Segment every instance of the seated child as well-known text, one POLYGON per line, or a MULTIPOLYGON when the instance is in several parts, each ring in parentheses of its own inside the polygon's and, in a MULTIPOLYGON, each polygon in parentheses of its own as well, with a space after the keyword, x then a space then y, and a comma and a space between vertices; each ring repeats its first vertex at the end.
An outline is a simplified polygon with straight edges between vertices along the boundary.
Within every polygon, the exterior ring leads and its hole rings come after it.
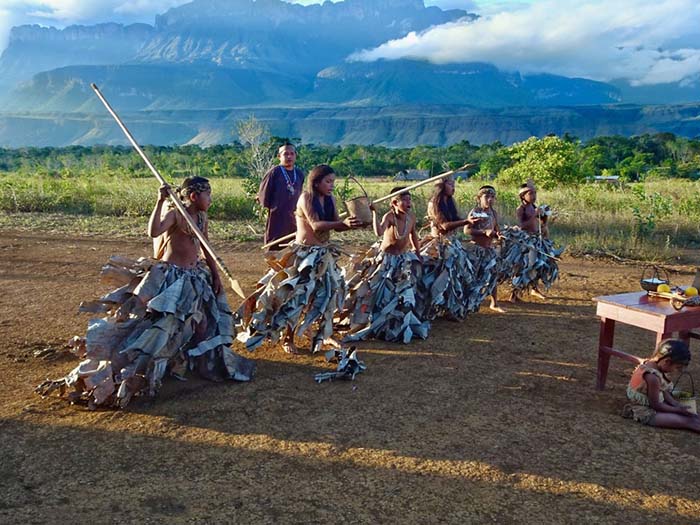
MULTIPOLYGON (((142 259, 135 261, 122 257, 113 257, 103 269, 103 279, 122 286, 98 300, 81 304, 81 311, 109 313, 107 317, 90 320, 87 332, 85 360, 62 380, 44 382, 36 390, 44 395, 57 388, 63 393, 66 387, 73 388, 70 399, 87 401, 90 409, 100 405, 124 407, 134 395, 156 394, 166 373, 182 376, 189 367, 208 379, 219 380, 226 378, 247 381, 252 377, 254 363, 233 353, 230 348, 233 338, 233 321, 214 260, 210 254, 201 249, 199 241, 180 212, 172 207, 162 208, 168 197, 168 186, 163 186, 149 221, 149 235, 155 239, 156 259, 142 259)), ((207 210, 211 203, 211 189, 207 179, 200 177, 186 178, 178 192, 187 211, 206 239, 208 235, 207 210)))
POLYGON ((490 298, 490 309, 503 314, 505 310, 499 306, 497 300, 497 286, 498 282, 497 261, 497 256, 493 246, 494 240, 500 238, 500 230, 497 213, 493 206, 496 199, 496 192, 494 186, 484 185, 479 190, 476 196, 477 204, 467 215, 480 221, 468 224, 464 227, 464 233, 470 235, 476 247, 471 250, 478 258, 471 258, 477 272, 476 279, 481 285, 484 298, 490 298), (476 260, 481 261, 479 265, 476 260))
POLYGON ((469 217, 463 220, 459 215, 454 197, 455 189, 455 180, 450 176, 435 184, 436 190, 428 204, 428 217, 431 223, 431 236, 423 240, 421 251, 423 258, 423 275, 419 283, 422 318, 433 319, 440 314, 451 320, 463 320, 469 312, 477 311, 483 299, 471 293, 475 290, 474 280, 475 272, 468 253, 455 233, 469 223, 477 223, 479 219, 469 217))
POLYGON ((637 367, 632 374, 627 390, 627 396, 630 401, 623 409, 623 416, 629 418, 646 425, 669 428, 682 428, 700 432, 700 417, 679 404, 671 395, 673 385, 669 376, 677 378, 681 371, 689 364, 691 356, 687 343, 677 339, 668 339, 661 342, 652 356, 637 367))
MULTIPOLYGON (((390 211, 383 216, 380 223, 374 206, 370 206, 373 213, 373 225, 375 234, 382 237, 382 242, 374 245, 360 262, 354 265, 355 272, 348 280, 348 295, 346 296, 342 318, 349 318, 350 329, 342 341, 354 341, 372 337, 407 343, 414 337, 427 338, 430 322, 421 319, 416 309, 416 286, 421 274, 420 243, 416 229, 416 217, 411 211, 412 205, 410 193, 407 191, 392 199, 390 211)), ((399 192, 403 187, 392 188, 391 193, 399 192)))
POLYGON ((236 337, 250 350, 256 349, 266 338, 276 343, 283 336, 283 349, 289 353, 298 353, 294 340, 294 336, 302 336, 312 324, 317 323, 318 327, 312 335, 311 352, 320 351, 323 341, 330 341, 333 333, 333 317, 342 307, 346 291, 344 277, 338 265, 340 251, 329 243, 331 230, 342 231, 362 227, 362 222, 353 217, 340 221, 333 196, 335 173, 329 165, 318 165, 310 172, 307 181, 307 188, 300 196, 295 213, 297 225, 295 242, 280 254, 279 259, 270 259, 272 269, 260 280, 257 292, 243 303, 237 313, 238 321, 245 330, 236 337))

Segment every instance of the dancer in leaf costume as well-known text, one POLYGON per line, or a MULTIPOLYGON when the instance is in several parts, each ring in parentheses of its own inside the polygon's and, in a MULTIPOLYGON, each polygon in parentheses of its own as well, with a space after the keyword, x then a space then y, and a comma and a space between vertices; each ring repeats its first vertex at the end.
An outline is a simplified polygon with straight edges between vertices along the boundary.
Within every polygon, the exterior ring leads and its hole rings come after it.
MULTIPOLYGON (((412 205, 410 192, 403 192, 391 200, 391 210, 380 219, 372 205, 374 234, 382 237, 382 241, 374 244, 365 254, 361 260, 353 264, 342 316, 349 324, 349 332, 344 336, 343 341, 353 341, 373 337, 391 341, 409 343, 414 337, 426 339, 429 329, 429 322, 421 318, 421 313, 417 309, 417 284, 421 278, 422 270, 420 254, 420 243, 416 229, 416 216, 411 212, 412 205)), ((397 187, 390 191, 394 193, 405 188, 397 187)))
MULTIPOLYGON (((63 379, 45 382, 36 389, 44 396, 55 390, 68 394, 71 401, 86 401, 89 407, 106 406, 124 407, 136 395, 156 395, 167 372, 181 378, 189 369, 210 380, 231 379, 249 381, 254 373, 254 363, 233 353, 230 348, 234 336, 232 315, 222 288, 216 265, 211 255, 201 249, 199 241, 181 214, 170 206, 164 207, 168 194, 168 186, 162 186, 149 222, 149 233, 154 239, 155 258, 134 260, 113 256, 102 271, 103 281, 119 287, 98 300, 81 304, 81 311, 107 314, 107 316, 90 320, 85 340, 83 361, 63 379)), ((204 177, 186 178, 178 192, 188 212, 204 236, 208 237, 207 210, 211 203, 211 187, 204 177)))
POLYGON ((297 226, 295 241, 277 257, 271 256, 267 259, 271 269, 259 282, 259 288, 237 311, 238 321, 243 330, 237 337, 250 350, 257 348, 266 338, 277 343, 281 338, 284 350, 289 353, 298 353, 294 338, 303 335, 311 328, 311 352, 319 351, 324 341, 333 342, 333 316, 341 310, 346 292, 344 276, 338 264, 340 253, 338 248, 329 243, 331 230, 342 231, 362 227, 362 222, 353 217, 340 221, 333 193, 336 174, 329 165, 318 165, 308 174, 307 187, 299 199, 295 214, 297 226))

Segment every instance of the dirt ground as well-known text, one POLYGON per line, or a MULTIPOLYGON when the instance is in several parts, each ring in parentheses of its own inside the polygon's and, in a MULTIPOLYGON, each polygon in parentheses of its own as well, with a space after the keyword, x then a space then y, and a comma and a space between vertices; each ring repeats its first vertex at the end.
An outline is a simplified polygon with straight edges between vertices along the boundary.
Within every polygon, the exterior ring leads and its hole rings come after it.
MULTIPOLYGON (((484 310, 461 323, 436 321, 428 340, 405 345, 370 342, 359 345, 368 369, 353 382, 314 383, 313 373, 332 368, 318 355, 289 356, 268 345, 252 354, 259 366, 255 381, 245 384, 168 380, 156 401, 135 402, 125 411, 90 411, 57 398, 41 399, 32 390, 42 379, 64 375, 77 363, 69 354, 50 361, 34 357, 34 350, 61 349, 71 336, 84 333, 88 316, 77 313, 77 304, 107 290, 97 282, 100 268, 110 254, 149 255, 149 243, 4 231, 0 233, 0 378, 0 523, 88 522, 287 523, 351 522, 356 523, 700 523, 700 437, 689 432, 642 427, 619 417, 630 364, 613 358, 606 391, 594 390, 598 327, 592 296, 637 289, 641 268, 585 259, 564 259, 560 280, 546 301, 533 300, 498 315, 484 310)), ((266 268, 255 244, 220 246, 221 255, 248 291, 266 268)), ((617 333, 618 347, 640 355, 651 353, 654 339, 649 332, 620 326, 617 333)), ((672 279, 690 283, 689 269, 672 279)), ((690 369, 700 378, 698 357, 690 369)))

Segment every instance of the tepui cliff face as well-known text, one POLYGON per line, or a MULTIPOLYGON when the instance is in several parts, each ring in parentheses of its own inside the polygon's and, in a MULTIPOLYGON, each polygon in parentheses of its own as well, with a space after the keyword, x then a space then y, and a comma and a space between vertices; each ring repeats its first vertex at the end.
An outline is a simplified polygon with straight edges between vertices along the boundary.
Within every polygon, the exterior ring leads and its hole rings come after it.
MULTIPOLYGON (((236 121, 255 114, 277 135, 301 137, 305 142, 366 143, 405 146, 421 143, 446 144, 466 139, 478 143, 496 140, 506 143, 536 135, 567 132, 583 137, 613 133, 629 134, 658 130, 697 134, 697 108, 693 105, 674 106, 665 112, 637 107, 607 107, 631 99, 640 104, 659 93, 647 89, 644 94, 625 84, 612 84, 552 75, 523 75, 482 63, 436 64, 415 60, 346 61, 352 53, 447 22, 473 20, 477 17, 464 11, 425 7, 422 0, 349 0, 304 6, 276 0, 195 0, 157 16, 154 24, 71 26, 64 29, 24 26, 12 29, 10 43, 0 59, 0 146, 124 143, 91 90, 90 83, 96 82, 115 108, 138 126, 141 141, 163 144, 192 142, 205 144, 230 141, 236 121)), ((679 100, 693 100, 691 91, 680 88, 664 92, 677 94, 679 100)))

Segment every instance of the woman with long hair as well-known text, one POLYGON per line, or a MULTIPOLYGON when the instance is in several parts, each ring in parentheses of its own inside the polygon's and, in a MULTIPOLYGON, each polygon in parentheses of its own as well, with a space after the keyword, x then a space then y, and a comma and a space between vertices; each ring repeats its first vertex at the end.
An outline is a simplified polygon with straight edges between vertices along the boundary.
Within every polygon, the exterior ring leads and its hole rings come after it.
POLYGON ((477 224, 481 219, 473 217, 462 218, 459 214, 454 196, 455 190, 455 180, 450 176, 436 183, 435 192, 428 204, 428 216, 431 228, 430 236, 425 239, 420 252, 425 262, 420 286, 424 317, 432 319, 439 315, 454 320, 463 320, 469 312, 478 310, 481 301, 470 297, 474 287, 475 272, 469 257, 460 240, 455 234, 466 225, 477 224))
POLYGON ((338 264, 340 251, 329 243, 331 230, 342 231, 362 227, 362 222, 353 217, 340 221, 333 193, 336 174, 330 166, 321 164, 312 169, 308 176, 306 189, 300 196, 295 212, 296 226, 296 240, 276 258, 269 261, 272 268, 259 282, 258 291, 241 306, 237 313, 239 324, 245 330, 238 335, 238 340, 245 343, 248 350, 256 349, 266 338, 276 343, 282 338, 284 350, 289 353, 299 353, 295 344, 295 336, 303 336, 312 325, 316 325, 311 334, 311 352, 319 351, 324 341, 333 341, 333 317, 342 307, 346 289, 344 277, 338 264))

